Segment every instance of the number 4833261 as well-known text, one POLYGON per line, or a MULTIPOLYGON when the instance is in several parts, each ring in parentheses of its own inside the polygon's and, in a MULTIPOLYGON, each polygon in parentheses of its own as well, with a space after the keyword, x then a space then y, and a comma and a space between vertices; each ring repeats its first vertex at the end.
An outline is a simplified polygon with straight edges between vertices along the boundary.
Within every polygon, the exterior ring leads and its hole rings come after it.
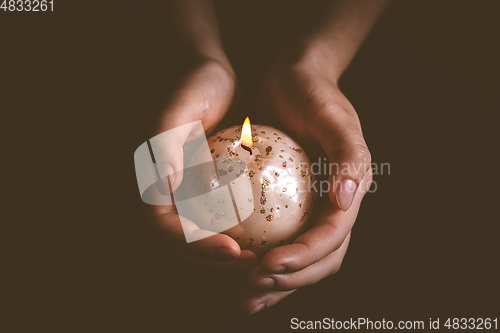
POLYGON ((0 7, 3 11, 35 11, 33 12, 40 11, 53 11, 53 0, 49 1, 45 0, 3 0, 3 1, 0 7))

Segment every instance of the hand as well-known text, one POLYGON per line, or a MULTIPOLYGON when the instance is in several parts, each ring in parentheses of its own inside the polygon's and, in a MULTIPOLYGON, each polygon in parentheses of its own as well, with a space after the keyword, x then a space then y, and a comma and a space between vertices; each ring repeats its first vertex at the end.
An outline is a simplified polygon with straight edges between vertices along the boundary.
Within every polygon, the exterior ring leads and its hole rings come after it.
MULTIPOLYGON (((160 178, 164 179, 163 183, 158 184, 158 190, 163 195, 162 200, 166 200, 168 193, 177 190, 183 179, 183 147, 187 147, 200 136, 213 130, 226 114, 234 99, 236 84, 234 72, 223 49, 214 8, 212 1, 200 0, 166 1, 167 29, 168 41, 171 45, 172 50, 180 50, 185 60, 198 59, 184 79, 172 95, 164 111, 156 123, 154 134, 165 133, 155 139, 154 155, 160 178), (199 125, 188 125, 196 121, 199 125)), ((247 275, 260 261, 255 254, 249 251, 242 251, 237 243, 228 236, 200 229, 196 224, 183 218, 181 226, 179 214, 174 205, 166 205, 154 206, 145 204, 144 207, 158 233, 174 250, 173 255, 181 259, 180 264, 187 262, 202 267, 202 271, 211 270, 217 273, 231 273, 239 271, 247 275), (186 244, 185 232, 191 238, 200 239, 186 244)), ((177 64, 166 63, 172 66, 177 64)))
POLYGON ((242 306, 247 312, 251 313, 274 304, 291 293, 297 288, 315 283, 339 270, 341 264, 349 243, 350 233, 356 219, 361 201, 371 182, 370 154, 364 139, 356 111, 339 89, 337 83, 338 76, 334 68, 321 50, 298 48, 299 52, 287 52, 285 56, 278 57, 271 69, 262 90, 260 110, 271 110, 288 130, 301 142, 308 152, 314 152, 316 146, 337 168, 333 167, 330 174, 328 195, 321 203, 310 229, 298 238, 291 244, 275 248, 266 254, 259 265, 251 273, 248 280, 250 285, 261 290, 248 291, 241 296, 242 306))
MULTIPOLYGON (((158 155, 155 151, 156 164, 162 168, 159 175, 168 175, 166 187, 173 193, 182 182, 183 170, 183 146, 204 133, 185 125, 200 120, 204 130, 208 132, 214 129, 224 116, 232 102, 235 91, 235 78, 231 67, 228 62, 222 62, 211 59, 204 59, 195 65, 172 95, 164 111, 161 115, 155 127, 154 134, 159 134, 176 128, 175 137, 170 137, 166 140, 159 140, 158 155)), ((242 251, 237 243, 229 236, 201 229, 194 223, 187 221, 181 226, 178 212, 173 205, 150 205, 144 204, 145 211, 152 221, 160 236, 164 240, 173 248, 184 255, 183 260, 188 260, 206 268, 222 271, 232 271, 238 266, 242 266, 244 270, 251 270, 259 261, 256 255, 249 251, 242 251), (190 243, 186 243, 184 232, 201 239, 190 243)))

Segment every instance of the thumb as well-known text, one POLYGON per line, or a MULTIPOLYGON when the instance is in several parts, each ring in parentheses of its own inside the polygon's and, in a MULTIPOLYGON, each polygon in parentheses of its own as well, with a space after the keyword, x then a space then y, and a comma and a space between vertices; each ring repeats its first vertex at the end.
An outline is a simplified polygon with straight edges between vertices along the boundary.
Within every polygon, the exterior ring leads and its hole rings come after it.
POLYGON ((361 181, 367 172, 371 167, 371 155, 362 134, 357 115, 354 110, 345 110, 337 106, 333 112, 325 112, 326 117, 321 117, 322 119, 316 122, 316 126, 315 136, 330 160, 329 170, 330 176, 330 184, 329 197, 334 206, 346 212, 349 209, 359 188, 361 181))
POLYGON ((330 168, 331 190, 329 193, 330 199, 335 206, 341 210, 346 211, 350 208, 356 194, 360 190, 359 186, 362 180, 369 170, 371 166, 371 156, 366 144, 361 143, 357 140, 352 141, 348 139, 337 147, 329 154, 330 162, 330 168))
POLYGON ((159 179, 161 178, 165 193, 173 192, 180 186, 183 176, 183 163, 184 157, 189 158, 189 150, 202 142, 205 138, 205 130, 212 130, 222 118, 231 104, 234 91, 234 85, 226 70, 215 62, 208 62, 201 65, 188 75, 180 87, 172 95, 163 113, 158 122, 156 133, 161 133, 150 140, 150 148, 156 161, 159 179), (213 81, 219 83, 214 85, 213 81))
POLYGON ((193 128, 198 126, 202 128, 201 121, 197 121, 169 129, 155 136, 149 140, 149 145, 155 166, 155 170, 158 178, 158 189, 164 196, 174 192, 181 184, 183 176, 183 164, 184 154, 183 147, 193 128))

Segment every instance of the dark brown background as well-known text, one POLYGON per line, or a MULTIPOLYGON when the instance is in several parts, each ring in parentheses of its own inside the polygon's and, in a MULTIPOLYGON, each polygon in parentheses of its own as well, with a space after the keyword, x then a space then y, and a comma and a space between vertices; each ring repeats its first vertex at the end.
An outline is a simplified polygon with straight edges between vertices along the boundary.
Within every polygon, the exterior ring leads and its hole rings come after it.
MULTIPOLYGON (((20 331, 170 331, 284 331, 290 328, 290 319, 319 320, 325 317, 340 319, 367 317, 373 320, 423 320, 453 317, 500 317, 499 292, 498 144, 499 8, 497 1, 395 1, 388 9, 344 75, 340 86, 358 111, 375 163, 391 163, 391 174, 374 177, 379 190, 365 198, 342 269, 334 276, 297 292, 270 309, 248 319, 239 315, 220 291, 224 282, 210 277, 197 276, 173 267, 163 245, 155 242, 148 231, 140 207, 133 163, 133 152, 146 138, 154 113, 160 110, 174 81, 182 74, 182 58, 165 37, 165 15, 160 2, 102 1, 56 1, 54 13, 0 13, 0 108, 2 112, 4 190, 9 198, 4 202, 2 266, 2 324, 20 331), (168 70, 168 61, 180 62, 176 72, 168 70)), ((271 1, 221 2, 217 4, 225 46, 238 74, 248 108, 277 47, 311 20, 309 2, 271 1)))

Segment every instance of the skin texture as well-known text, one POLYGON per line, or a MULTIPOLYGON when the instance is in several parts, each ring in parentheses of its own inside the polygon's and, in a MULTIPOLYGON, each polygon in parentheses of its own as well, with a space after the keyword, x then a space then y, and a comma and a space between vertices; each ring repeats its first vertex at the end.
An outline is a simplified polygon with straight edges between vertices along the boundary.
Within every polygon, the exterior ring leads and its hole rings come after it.
MULTIPOLYGON (((234 240, 225 235, 201 230, 193 223, 189 227, 189 232, 210 236, 187 245, 175 206, 153 206, 144 204, 145 211, 162 238, 170 244, 175 253, 194 265, 223 274, 239 274, 246 281, 239 289, 239 304, 243 312, 252 314, 275 304, 298 288, 315 283, 339 270, 348 246, 351 233, 363 197, 371 182, 370 156, 356 111, 338 87, 338 80, 387 3, 383 0, 364 1, 360 0, 330 1, 328 7, 324 9, 316 27, 307 34, 284 48, 270 68, 259 97, 259 110, 274 113, 292 136, 297 138, 312 156, 324 156, 340 165, 329 176, 330 187, 329 196, 323 198, 311 228, 290 244, 272 249, 262 259, 249 251, 242 251, 234 240)), ((168 1, 168 11, 172 14, 173 34, 187 46, 186 52, 192 52, 194 61, 191 69, 172 94, 154 129, 156 134, 200 119, 207 134, 211 132, 227 113, 234 99, 237 88, 236 78, 229 61, 223 52, 212 3, 201 0, 168 1)), ((178 172, 169 179, 169 186, 173 192, 182 182, 182 153, 170 156, 166 153, 163 157, 169 172, 178 172)), ((165 151, 182 151, 182 146, 190 140, 188 131, 172 142, 165 143, 165 151)))

